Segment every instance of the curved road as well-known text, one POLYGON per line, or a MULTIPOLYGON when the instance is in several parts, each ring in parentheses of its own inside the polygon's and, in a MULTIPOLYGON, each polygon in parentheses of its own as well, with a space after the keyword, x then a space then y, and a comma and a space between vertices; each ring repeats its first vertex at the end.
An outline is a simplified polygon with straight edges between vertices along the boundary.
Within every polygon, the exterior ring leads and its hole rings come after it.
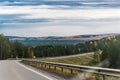
POLYGON ((54 57, 50 57, 42 58, 40 59, 55 59, 68 58, 75 57, 88 55, 90 54, 94 54, 94 52, 89 52, 87 53, 83 53, 71 55, 65 56, 54 57))
MULTIPOLYGON (((61 80, 59 79, 58 79, 54 77, 43 72, 39 71, 38 70, 31 67, 26 66, 20 63, 18 62, 20 61, 12 60, 3 60, 5 61, 0 61, 0 80, 61 80)), ((60 79, 62 80, 64 79, 60 79)))

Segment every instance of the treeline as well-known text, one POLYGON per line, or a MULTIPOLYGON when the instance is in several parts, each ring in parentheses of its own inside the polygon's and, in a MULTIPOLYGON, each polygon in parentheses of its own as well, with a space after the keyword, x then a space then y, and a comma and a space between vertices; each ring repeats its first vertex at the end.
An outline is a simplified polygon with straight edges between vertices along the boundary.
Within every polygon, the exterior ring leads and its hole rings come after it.
POLYGON ((96 50, 95 46, 96 47, 94 44, 90 45, 89 42, 85 42, 87 43, 82 43, 75 45, 49 45, 37 46, 33 48, 30 49, 34 52, 34 53, 36 56, 37 57, 48 57, 59 56, 72 55, 80 53, 91 52, 95 51, 96 50))
POLYGON ((101 40, 95 41, 89 41, 84 43, 80 43, 75 45, 44 45, 40 46, 32 47, 31 48, 27 47, 21 43, 17 42, 18 41, 11 42, 2 35, 0 33, 0 59, 15 58, 35 58, 46 57, 61 56, 68 55, 72 55, 80 53, 91 52, 95 52, 94 57, 94 62, 97 63, 101 63, 103 67, 120 68, 120 36, 116 37, 114 36, 106 38, 101 40))
POLYGON ((22 44, 16 41, 12 42, 10 42, 6 37, 5 39, 4 35, 0 34, 0 59, 14 58, 31 58, 33 53, 31 50, 22 44))
POLYGON ((92 64, 96 65, 99 64, 101 65, 99 66, 114 68, 120 68, 120 36, 114 37, 116 36, 112 36, 104 39, 91 41, 89 41, 87 42, 82 44, 82 43, 75 45, 51 45, 37 46, 33 48, 30 49, 35 53, 33 54, 37 57, 46 57, 57 56, 72 55, 80 53, 91 52, 95 52, 94 55, 94 61, 93 59, 92 64))
POLYGON ((6 59, 9 54, 7 53, 10 53, 11 45, 10 41, 7 39, 3 37, 5 36, 1 35, 0 36, 0 59, 6 59))
POLYGON ((89 44, 89 42, 77 44, 78 45, 46 45, 42 46, 30 47, 32 48, 27 47, 21 43, 17 41, 11 42, 2 35, 0 35, 0 59, 15 58, 34 58, 45 57, 60 56, 69 55, 81 53, 87 52, 91 52, 96 50, 95 42, 94 44, 89 44))

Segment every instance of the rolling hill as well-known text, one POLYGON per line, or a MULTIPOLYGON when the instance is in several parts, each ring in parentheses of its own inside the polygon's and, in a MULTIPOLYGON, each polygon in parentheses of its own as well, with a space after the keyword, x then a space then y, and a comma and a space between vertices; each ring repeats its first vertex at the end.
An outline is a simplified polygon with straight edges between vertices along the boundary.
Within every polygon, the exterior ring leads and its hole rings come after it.
POLYGON ((92 35, 83 35, 69 36, 65 36, 59 37, 55 36, 41 37, 25 37, 11 36, 6 36, 6 38, 8 38, 10 40, 99 40, 103 38, 107 38, 105 37, 120 35, 118 34, 94 34, 92 35))

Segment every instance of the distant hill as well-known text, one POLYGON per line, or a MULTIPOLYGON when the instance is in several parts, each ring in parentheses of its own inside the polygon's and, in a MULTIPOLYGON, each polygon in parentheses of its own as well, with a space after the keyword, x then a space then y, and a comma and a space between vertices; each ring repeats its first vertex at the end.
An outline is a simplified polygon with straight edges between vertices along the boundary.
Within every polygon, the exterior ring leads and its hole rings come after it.
POLYGON ((6 36, 6 38, 8 38, 10 40, 19 40, 17 41, 22 40, 98 40, 111 36, 115 36, 120 34, 95 34, 93 35, 83 35, 69 36, 59 37, 55 36, 41 37, 25 37, 11 36, 6 36))

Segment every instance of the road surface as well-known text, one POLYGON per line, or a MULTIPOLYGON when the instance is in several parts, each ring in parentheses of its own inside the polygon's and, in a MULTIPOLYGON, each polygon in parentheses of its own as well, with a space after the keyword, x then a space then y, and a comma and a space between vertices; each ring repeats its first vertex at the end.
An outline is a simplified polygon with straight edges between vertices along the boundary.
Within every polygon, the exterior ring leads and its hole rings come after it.
POLYGON ((53 57, 42 58, 41 60, 44 59, 55 59, 68 58, 75 57, 88 55, 90 54, 94 54, 94 52, 89 52, 87 53, 83 53, 72 55, 65 56, 53 57))
POLYGON ((31 67, 26 66, 20 63, 18 62, 20 61, 12 60, 2 60, 4 61, 0 61, 0 80, 65 80, 63 79, 58 79, 53 76, 47 74, 31 67))

